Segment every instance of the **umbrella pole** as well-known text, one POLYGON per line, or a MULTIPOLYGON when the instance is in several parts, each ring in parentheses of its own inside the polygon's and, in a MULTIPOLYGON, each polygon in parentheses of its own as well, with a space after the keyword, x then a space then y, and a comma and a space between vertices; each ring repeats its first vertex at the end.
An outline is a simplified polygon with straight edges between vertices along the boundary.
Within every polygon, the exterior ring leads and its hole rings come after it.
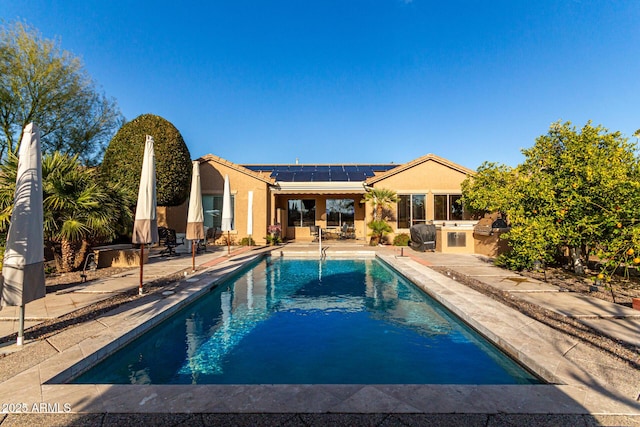
POLYGON ((18 346, 22 346, 24 341, 24 327, 25 309, 25 305, 21 305, 19 309, 19 327, 17 339, 17 344, 18 346))
POLYGON ((140 259, 140 270, 139 289, 139 295, 143 295, 143 274, 144 254, 144 244, 145 243, 141 244, 140 259))
POLYGON ((192 271, 195 271, 195 247, 196 243, 195 240, 192 240, 192 271))
POLYGON ((228 252, 228 256, 230 256, 230 233, 231 232, 227 231, 227 238, 228 252))

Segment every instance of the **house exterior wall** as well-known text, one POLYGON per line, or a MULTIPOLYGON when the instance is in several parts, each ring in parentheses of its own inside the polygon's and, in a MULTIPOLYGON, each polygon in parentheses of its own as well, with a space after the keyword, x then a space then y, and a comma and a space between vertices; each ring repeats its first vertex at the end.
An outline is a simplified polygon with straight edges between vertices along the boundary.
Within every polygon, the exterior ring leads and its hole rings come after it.
POLYGON ((494 258, 510 250, 508 242, 500 237, 503 232, 495 232, 493 235, 489 236, 474 235, 474 253, 483 255, 494 258))
POLYGON ((200 167, 202 195, 216 195, 221 196, 223 192, 225 175, 229 175, 229 184, 231 193, 234 197, 234 229, 229 234, 235 243, 239 243, 243 238, 248 237, 247 229, 248 215, 248 192, 253 190, 253 210, 252 214, 253 224, 253 231, 252 238, 259 244, 265 244, 267 231, 269 206, 269 191, 267 183, 228 165, 212 161, 202 162, 200 167))
POLYGON ((172 207, 162 206, 157 206, 157 225, 160 227, 164 227, 176 230, 176 233, 186 233, 186 223, 188 208, 188 203, 187 201, 181 205, 172 207))
MULTIPOLYGON (((425 194, 426 214, 427 223, 434 221, 438 230, 436 245, 438 251, 453 253, 474 253, 474 241, 471 227, 475 222, 466 220, 458 221, 435 221, 435 195, 461 195, 461 184, 466 178, 470 172, 453 167, 445 162, 441 162, 436 159, 427 158, 423 161, 415 161, 415 164, 397 172, 392 171, 375 179, 372 185, 375 188, 385 188, 393 190, 399 195, 425 194), (466 243, 463 247, 449 245, 448 233, 464 233, 466 237, 466 243)), ((392 218, 387 221, 395 231, 386 236, 387 243, 392 242, 395 235, 403 233, 409 234, 409 228, 398 228, 397 217, 397 204, 391 207, 392 218)), ((369 206, 367 210, 367 223, 373 219, 373 209, 369 206)))
MULTIPOLYGON (((327 229, 326 205, 328 199, 352 199, 354 203, 354 232, 357 240, 368 241, 369 231, 367 225, 373 218, 373 206, 360 203, 364 196, 364 192, 339 192, 306 190, 298 192, 287 192, 271 180, 267 174, 254 172, 241 166, 217 157, 209 155, 202 158, 200 167, 202 195, 223 195, 224 176, 228 174, 235 205, 234 230, 230 233, 233 242, 238 243, 247 236, 248 202, 248 192, 253 190, 253 239, 259 244, 266 244, 267 226, 281 223, 283 237, 300 241, 311 241, 313 237, 309 226, 302 227, 288 226, 288 201, 292 199, 314 199, 316 208, 315 225, 327 229)), ((435 221, 434 195, 461 195, 461 184, 472 171, 432 155, 428 155, 391 170, 378 174, 366 181, 370 187, 391 189, 399 195, 425 194, 426 222, 433 221, 437 229, 437 251, 453 253, 473 253, 494 254, 500 242, 489 239, 477 239, 473 234, 474 222, 465 217, 456 221, 435 221)), ((158 208, 158 224, 173 228, 179 233, 184 232, 186 225, 187 203, 178 207, 158 208)), ((391 207, 388 222, 395 231, 386 237, 386 242, 391 243, 395 235, 401 233, 409 234, 409 228, 398 228, 397 217, 397 205, 391 207)), ((334 236, 338 236, 339 230, 333 229, 334 236)))

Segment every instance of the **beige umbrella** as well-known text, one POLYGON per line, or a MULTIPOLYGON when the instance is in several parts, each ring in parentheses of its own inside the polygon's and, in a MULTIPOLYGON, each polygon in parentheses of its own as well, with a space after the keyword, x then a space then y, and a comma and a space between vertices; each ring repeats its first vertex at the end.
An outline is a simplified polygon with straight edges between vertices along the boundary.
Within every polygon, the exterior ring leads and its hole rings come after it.
POLYGON ((191 188, 189 201, 186 234, 186 238, 192 241, 192 270, 195 270, 195 262, 196 240, 201 240, 205 238, 204 231, 204 221, 202 201, 199 162, 197 161, 193 161, 191 188))
POLYGON ((233 214, 232 213, 230 188, 229 179, 228 175, 225 175, 223 197, 223 201, 221 221, 221 231, 227 231, 227 235, 228 255, 230 255, 230 232, 232 229, 233 214))
POLYGON ((248 207, 247 228, 247 232, 249 239, 249 244, 251 244, 252 237, 253 231, 253 191, 249 191, 248 194, 248 207))
POLYGON ((144 245, 158 242, 159 238, 158 236, 156 206, 156 179, 155 166, 154 141, 152 136, 147 135, 145 145, 137 204, 132 240, 132 243, 141 245, 140 258, 140 271, 139 294, 142 295, 143 291, 142 285, 143 281, 144 245))
POLYGON ((2 272, 4 282, 0 281, 1 306, 19 306, 19 325, 17 345, 22 345, 24 340, 24 327, 25 305, 30 302, 45 297, 44 252, 42 174, 42 166, 39 128, 31 123, 25 127, 20 147, 13 209, 6 242, 2 272))

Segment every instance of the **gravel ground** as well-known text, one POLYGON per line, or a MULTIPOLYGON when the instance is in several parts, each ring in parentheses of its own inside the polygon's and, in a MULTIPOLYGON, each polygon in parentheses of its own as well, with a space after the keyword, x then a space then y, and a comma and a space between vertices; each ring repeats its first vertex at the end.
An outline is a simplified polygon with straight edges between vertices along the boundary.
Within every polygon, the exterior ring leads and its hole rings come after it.
MULTIPOLYGON (((441 273, 454 276, 464 284, 504 304, 513 308, 530 317, 576 338, 595 349, 617 359, 638 373, 640 373, 640 348, 603 336, 597 331, 573 319, 561 315, 534 304, 515 298, 509 293, 496 288, 469 277, 463 276, 452 270, 442 267, 432 267, 441 273)), ((610 291, 589 292, 589 283, 584 279, 559 269, 549 269, 546 276, 547 282, 558 286, 566 291, 582 293, 611 302, 612 298, 610 291)), ((619 284, 614 285, 614 295, 618 295, 615 300, 622 305, 631 306, 631 297, 640 296, 640 290, 623 283, 619 284)), ((544 279, 544 273, 523 272, 522 275, 540 280, 544 279)), ((640 376, 635 384, 640 384, 640 376)))
MULTIPOLYGON (((139 299, 138 291, 135 289, 129 292, 115 295, 107 299, 86 307, 81 308, 73 312, 55 319, 48 320, 25 330, 25 340, 43 340, 66 329, 95 318, 102 314, 118 307, 123 304, 139 299)), ((82 283, 81 272, 73 272, 69 273, 48 275, 45 280, 47 293, 52 293, 64 290, 82 283)), ((145 294, 156 292, 173 283, 180 280, 183 276, 182 271, 173 275, 162 278, 145 285, 145 294)), ((137 270, 137 268, 119 268, 109 267, 86 273, 88 282, 122 273, 131 270, 137 270)), ((0 343, 12 342, 16 339, 15 335, 0 338, 0 343)))
POLYGON ((555 285, 566 291, 582 293, 597 298, 629 307, 632 305, 632 298, 640 298, 640 277, 636 274, 629 280, 624 280, 619 277, 613 280, 605 286, 598 286, 596 291, 590 290, 594 283, 592 277, 598 273, 589 271, 584 276, 580 276, 562 268, 557 267, 553 268, 547 268, 545 272, 524 271, 519 274, 555 285))

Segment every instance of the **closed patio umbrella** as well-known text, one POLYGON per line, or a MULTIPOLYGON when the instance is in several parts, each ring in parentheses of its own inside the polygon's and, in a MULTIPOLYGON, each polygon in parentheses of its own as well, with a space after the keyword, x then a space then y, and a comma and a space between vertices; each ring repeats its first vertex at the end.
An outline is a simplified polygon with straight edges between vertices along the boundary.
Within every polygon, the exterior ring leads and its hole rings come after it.
POLYGON ((253 191, 249 191, 248 194, 248 207, 247 216, 248 214, 247 221, 247 232, 249 239, 249 243, 251 244, 252 237, 253 231, 253 191))
POLYGON ((44 252, 42 175, 42 168, 40 134, 38 127, 31 123, 25 127, 20 147, 13 209, 6 242, 2 272, 4 279, 0 280, 1 298, 1 306, 19 306, 19 325, 17 345, 23 345, 25 307, 26 303, 45 297, 44 252))
POLYGON ((146 137, 137 204, 132 240, 132 243, 141 245, 140 258, 140 271, 139 294, 142 295, 143 291, 142 285, 143 280, 144 248, 145 244, 157 243, 159 239, 157 226, 156 201, 156 179, 155 166, 154 141, 152 136, 147 135, 146 137))
POLYGON ((232 224, 233 218, 231 203, 231 197, 229 179, 228 175, 225 175, 223 197, 223 201, 221 223, 221 231, 227 231, 227 237, 228 255, 230 255, 230 232, 232 228, 232 224))
POLYGON ((196 240, 201 240, 205 238, 204 229, 204 219, 201 193, 200 170, 198 161, 193 161, 191 188, 188 210, 186 234, 186 238, 192 241, 192 270, 195 270, 195 262, 196 240))

